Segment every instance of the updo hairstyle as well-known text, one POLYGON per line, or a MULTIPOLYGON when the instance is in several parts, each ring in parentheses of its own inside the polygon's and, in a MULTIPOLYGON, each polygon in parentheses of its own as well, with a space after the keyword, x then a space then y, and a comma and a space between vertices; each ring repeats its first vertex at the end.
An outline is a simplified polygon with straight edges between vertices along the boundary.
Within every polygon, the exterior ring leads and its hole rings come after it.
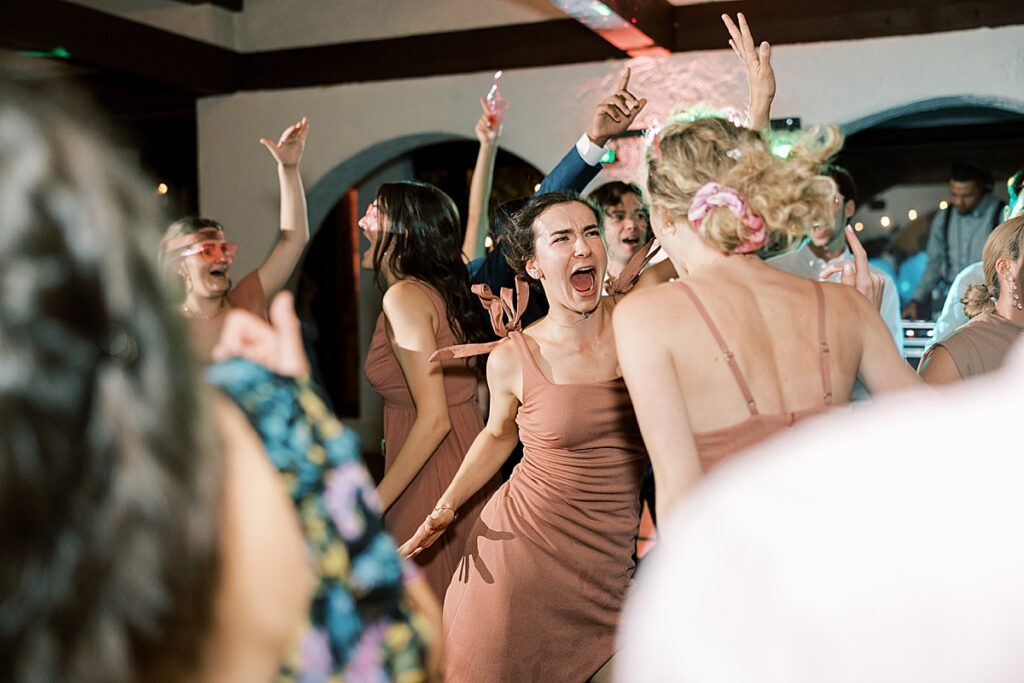
MULTIPOLYGON (((833 222, 834 181, 820 173, 826 162, 842 145, 842 135, 834 125, 814 128, 797 141, 786 159, 773 155, 766 140, 758 133, 721 118, 711 117, 694 120, 676 120, 666 125, 654 138, 647 151, 645 163, 647 198, 652 208, 661 207, 677 220, 686 217, 696 192, 707 183, 716 182, 737 192, 745 203, 764 220, 773 239, 803 235, 814 225, 833 222)), ((732 253, 747 241, 749 230, 727 207, 711 208, 701 224, 705 240, 723 253, 732 253)))
POLYGON ((968 318, 973 318, 983 313, 993 311, 1002 290, 999 274, 996 269, 997 260, 1004 258, 1016 262, 1024 249, 1024 214, 1011 219, 996 227, 986 240, 983 251, 984 284, 969 286, 961 302, 968 318))

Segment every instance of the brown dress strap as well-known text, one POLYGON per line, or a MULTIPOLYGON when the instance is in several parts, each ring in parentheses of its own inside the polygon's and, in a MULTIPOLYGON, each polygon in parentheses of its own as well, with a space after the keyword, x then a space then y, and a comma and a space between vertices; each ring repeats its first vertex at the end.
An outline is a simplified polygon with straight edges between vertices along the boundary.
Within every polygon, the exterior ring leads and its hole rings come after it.
POLYGON ((746 402, 751 415, 758 415, 758 410, 756 404, 747 382, 737 363, 733 353, 729 349, 720 333, 703 304, 694 291, 681 280, 675 280, 691 299, 722 352, 723 357, 728 365, 746 402))
POLYGON ((537 378, 550 385, 540 368, 522 332, 515 330, 509 333, 508 337, 512 342, 518 353, 523 372, 524 379, 529 375, 533 377, 534 382, 537 378))
POLYGON ((821 283, 815 280, 811 280, 814 287, 817 303, 819 347, 824 404, 831 407, 833 400, 833 391, 830 364, 830 349, 827 341, 826 328, 826 314, 824 294, 821 283))

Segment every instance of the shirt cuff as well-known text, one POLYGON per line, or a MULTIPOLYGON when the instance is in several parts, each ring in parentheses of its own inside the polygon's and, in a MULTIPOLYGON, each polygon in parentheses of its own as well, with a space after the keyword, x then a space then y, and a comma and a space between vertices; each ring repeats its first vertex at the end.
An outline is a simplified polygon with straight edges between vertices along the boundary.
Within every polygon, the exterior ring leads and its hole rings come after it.
POLYGON ((602 157, 608 152, 608 148, 597 145, 591 141, 585 132, 576 143, 576 149, 583 161, 591 166, 595 166, 599 164, 602 157))

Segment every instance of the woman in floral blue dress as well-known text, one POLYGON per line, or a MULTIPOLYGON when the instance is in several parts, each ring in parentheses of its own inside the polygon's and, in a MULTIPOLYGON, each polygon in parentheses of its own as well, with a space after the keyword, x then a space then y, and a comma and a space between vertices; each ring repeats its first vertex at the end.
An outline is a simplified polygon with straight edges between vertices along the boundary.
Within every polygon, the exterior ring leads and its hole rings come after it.
POLYGON ((236 357, 210 367, 206 376, 241 408, 265 445, 270 460, 280 474, 298 511, 317 581, 307 626, 280 672, 279 681, 428 681, 427 658, 431 627, 411 603, 427 614, 439 608, 430 602, 429 590, 414 569, 406 570, 395 549, 394 541, 384 530, 372 480, 361 460, 358 438, 331 413, 307 377, 308 372, 289 295, 281 295, 270 310, 274 328, 242 311, 232 312, 216 354, 219 358, 236 357))

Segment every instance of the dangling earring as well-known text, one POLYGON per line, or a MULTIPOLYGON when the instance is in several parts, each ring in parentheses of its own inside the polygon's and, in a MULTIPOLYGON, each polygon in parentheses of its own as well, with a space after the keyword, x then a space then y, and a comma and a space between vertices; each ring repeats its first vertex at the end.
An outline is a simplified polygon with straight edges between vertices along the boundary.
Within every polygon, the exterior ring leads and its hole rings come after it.
POLYGON ((1018 286, 1016 282, 1016 277, 1014 274, 1011 283, 1011 295, 1014 301, 1014 304, 1017 310, 1024 310, 1024 304, 1022 304, 1018 286))

